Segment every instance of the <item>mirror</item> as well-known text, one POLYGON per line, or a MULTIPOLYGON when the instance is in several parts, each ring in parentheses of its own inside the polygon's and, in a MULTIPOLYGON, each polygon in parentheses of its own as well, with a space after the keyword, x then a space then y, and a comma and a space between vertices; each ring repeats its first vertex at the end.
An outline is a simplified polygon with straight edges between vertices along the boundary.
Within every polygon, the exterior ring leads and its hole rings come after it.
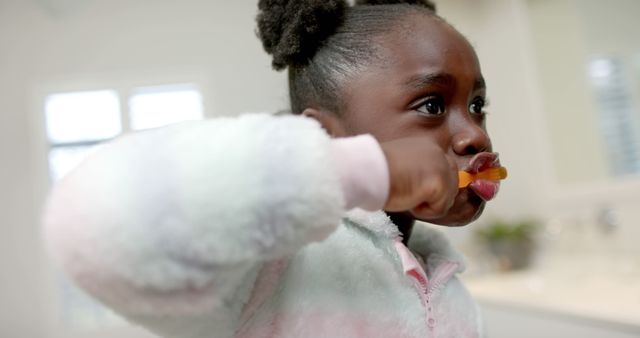
POLYGON ((527 0, 529 10, 536 64, 538 69, 540 88, 549 131, 557 183, 562 184, 584 183, 640 175, 640 35, 640 20, 636 17, 640 11, 640 1, 631 0, 602 1, 598 0, 527 0))

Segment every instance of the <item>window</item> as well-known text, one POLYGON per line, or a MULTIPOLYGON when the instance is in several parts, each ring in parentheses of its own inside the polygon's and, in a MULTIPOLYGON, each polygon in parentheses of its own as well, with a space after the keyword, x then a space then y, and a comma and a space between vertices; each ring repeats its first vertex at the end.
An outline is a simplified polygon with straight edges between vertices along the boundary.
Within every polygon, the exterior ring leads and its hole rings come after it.
POLYGON ((55 182, 76 166, 90 151, 96 144, 114 137, 122 132, 122 127, 120 109, 120 102, 116 92, 108 89, 103 91, 80 92, 56 94, 46 97, 45 107, 47 138, 50 144, 49 157, 49 170, 51 179, 55 182))
POLYGON ((182 121, 201 119, 205 116, 201 93, 194 84, 185 85, 170 85, 150 87, 133 88, 129 97, 123 98, 114 90, 63 93, 49 95, 45 101, 46 130, 50 147, 49 154, 49 170, 51 179, 55 182, 79 164, 96 145, 114 138, 123 132, 155 128, 182 121), (121 119, 124 115, 127 120, 125 124, 121 119), (121 102, 128 102, 124 109, 121 102), (126 110, 123 115, 122 109, 126 110))
POLYGON ((202 99, 200 93, 189 86, 164 86, 160 87, 139 88, 135 91, 129 102, 131 117, 130 125, 133 130, 138 130, 158 127, 181 121, 201 119, 203 114, 202 99))
MULTIPOLYGON (((198 88, 189 84, 133 88, 119 91, 111 89, 95 91, 82 91, 50 94, 45 98, 44 110, 47 138, 49 144, 48 159, 50 180, 54 182, 60 179, 72 170, 99 144, 112 139, 125 132, 159 127, 178 122, 205 118, 202 96, 198 88), (126 98, 119 94, 124 92, 132 93, 126 98)), ((82 291, 77 288, 60 272, 56 277, 62 306, 62 319, 67 327, 82 329, 90 329, 110 325, 124 325, 124 321, 107 309, 100 305, 82 291)))
POLYGON ((621 176, 640 173, 640 132, 636 118, 637 108, 634 103, 633 97, 625 70, 624 63, 617 59, 609 58, 599 58, 591 61, 589 71, 590 81, 595 93, 595 98, 599 115, 601 132, 609 159, 609 171, 615 176, 621 176))

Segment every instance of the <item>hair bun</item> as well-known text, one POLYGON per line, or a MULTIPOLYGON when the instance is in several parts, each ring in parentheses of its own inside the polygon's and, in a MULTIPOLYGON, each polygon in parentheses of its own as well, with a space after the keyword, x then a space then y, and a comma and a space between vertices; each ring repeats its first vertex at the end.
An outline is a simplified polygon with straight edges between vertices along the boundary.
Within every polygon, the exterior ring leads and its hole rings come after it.
POLYGON ((258 35, 262 42, 265 51, 273 56, 272 64, 274 69, 281 70, 291 65, 305 64, 312 59, 318 49, 337 29, 342 22, 347 8, 346 0, 260 0, 258 4, 259 12, 257 17, 258 35))
POLYGON ((426 0, 372 0, 356 0, 355 5, 375 5, 396 4, 400 4, 417 5, 425 7, 435 12, 436 8, 435 4, 432 1, 426 0))

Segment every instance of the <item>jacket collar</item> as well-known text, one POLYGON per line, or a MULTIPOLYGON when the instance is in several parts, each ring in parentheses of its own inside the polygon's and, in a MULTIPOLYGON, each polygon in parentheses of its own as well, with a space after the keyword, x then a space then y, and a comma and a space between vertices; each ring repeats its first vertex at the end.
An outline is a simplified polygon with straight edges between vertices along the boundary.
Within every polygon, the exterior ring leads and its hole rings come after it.
POLYGON ((402 236, 397 227, 382 210, 371 212, 357 208, 347 212, 346 218, 359 227, 364 228, 375 234, 378 237, 388 238, 394 240, 402 236))
MULTIPOLYGON (((414 252, 420 255, 426 260, 437 258, 458 263, 458 272, 462 272, 465 266, 464 259, 460 253, 454 249, 442 231, 437 229, 432 225, 416 221, 410 238, 408 247, 414 252)), ((373 233, 378 237, 387 238, 393 240, 400 238, 401 234, 396 226, 383 210, 372 212, 356 208, 347 212, 346 218, 356 225, 373 233)))

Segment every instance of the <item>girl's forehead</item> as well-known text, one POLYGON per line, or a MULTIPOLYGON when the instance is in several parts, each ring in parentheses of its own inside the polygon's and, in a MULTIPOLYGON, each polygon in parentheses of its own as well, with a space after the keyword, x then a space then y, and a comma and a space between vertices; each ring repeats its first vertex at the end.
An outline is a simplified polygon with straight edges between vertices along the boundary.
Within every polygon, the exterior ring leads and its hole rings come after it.
POLYGON ((450 25, 441 19, 425 15, 415 15, 399 25, 380 39, 380 52, 383 54, 381 58, 387 70, 391 70, 398 75, 412 76, 415 72, 428 73, 449 73, 454 75, 480 77, 480 67, 475 51, 466 38, 450 25))

